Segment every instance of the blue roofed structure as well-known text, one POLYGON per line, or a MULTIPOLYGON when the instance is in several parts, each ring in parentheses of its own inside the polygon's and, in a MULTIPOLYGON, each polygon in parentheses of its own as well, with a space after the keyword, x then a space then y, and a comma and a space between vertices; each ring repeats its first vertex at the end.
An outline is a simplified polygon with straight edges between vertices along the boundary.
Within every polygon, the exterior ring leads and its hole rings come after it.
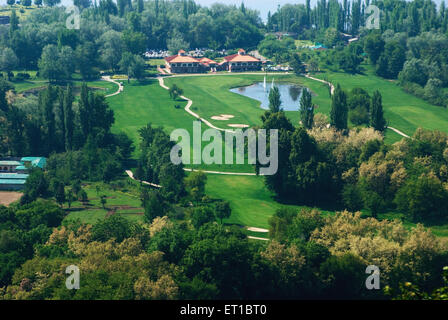
POLYGON ((46 164, 46 158, 44 157, 24 157, 20 159, 22 160, 21 161, 25 167, 31 166, 36 167, 40 167, 38 168, 44 169, 44 168, 46 164))
POLYGON ((23 189, 25 183, 29 175, 28 174, 12 173, 0 173, 0 190, 19 190, 23 189))
POLYGON ((19 158, 12 158, 16 160, 0 160, 0 190, 14 190, 14 191, 23 189, 24 186, 29 175, 27 173, 30 168, 34 167, 44 169, 46 162, 46 157, 22 157, 19 162, 17 159, 19 158))

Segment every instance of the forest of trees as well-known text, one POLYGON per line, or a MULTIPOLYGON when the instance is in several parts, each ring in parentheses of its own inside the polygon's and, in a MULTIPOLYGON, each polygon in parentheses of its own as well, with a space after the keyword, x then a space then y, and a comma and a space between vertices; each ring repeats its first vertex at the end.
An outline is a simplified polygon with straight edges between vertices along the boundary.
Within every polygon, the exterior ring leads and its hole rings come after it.
POLYGON ((139 71, 142 67, 140 56, 148 49, 169 49, 176 52, 180 48, 187 49, 191 48, 232 49, 241 47, 248 48, 255 47, 263 37, 263 24, 257 12, 251 9, 220 4, 202 8, 192 0, 174 1, 157 0, 136 2, 121 0, 116 3, 111 0, 100 0, 94 8, 89 1, 81 1, 82 12, 80 30, 71 30, 64 27, 67 15, 64 8, 48 5, 40 10, 34 10, 26 19, 20 20, 13 9, 10 25, 0 25, 0 70, 7 73, 19 69, 29 70, 38 68, 42 77, 55 81, 69 79, 73 72, 78 71, 85 80, 98 77, 100 70, 120 70, 128 74, 129 64, 137 64, 139 71))
MULTIPOLYGON (((44 6, 22 20, 12 11, 10 25, 0 25, 0 69, 5 75, 0 81, 0 156, 39 155, 48 157, 46 170, 31 169, 20 201, 8 207, 0 206, 0 299, 359 299, 410 298, 446 299, 448 249, 446 243, 420 224, 445 224, 448 218, 448 134, 419 128, 411 138, 390 145, 384 142, 384 132, 387 126, 381 93, 377 90, 370 94, 363 87, 347 91, 337 83, 331 98, 331 110, 328 117, 315 111, 312 92, 305 89, 301 98, 301 110, 294 121, 282 110, 280 91, 274 86, 269 95, 269 110, 261 116, 260 129, 279 129, 279 171, 263 180, 279 203, 325 208, 335 212, 327 216, 316 209, 278 209, 269 220, 269 242, 250 241, 240 226, 223 224, 232 213, 230 202, 210 198, 206 192, 207 176, 201 172, 184 173, 183 166, 170 163, 170 151, 174 143, 163 128, 149 124, 139 130, 140 145, 135 147, 127 134, 110 132, 116 118, 103 93, 73 81, 97 79, 102 71, 119 72, 140 80, 144 79, 146 64, 142 56, 147 49, 209 48, 214 49, 257 49, 275 62, 290 64, 298 76, 305 72, 304 61, 309 71, 327 70, 352 74, 363 72, 366 63, 371 65, 376 75, 397 81, 403 89, 441 106, 447 105, 448 19, 444 3, 438 8, 430 0, 347 1, 319 0, 314 8, 310 3, 282 6, 263 23, 257 11, 242 6, 214 5, 202 8, 192 0, 163 1, 101 0, 94 5, 88 0, 73 1, 82 9, 81 30, 65 29, 66 13, 57 0, 43 0, 44 6), (136 182, 144 223, 137 223, 116 214, 101 220, 93 225, 64 219, 63 204, 75 200, 88 201, 83 182, 111 183, 130 167, 134 168, 135 178, 162 186, 158 188, 136 182), (296 32, 300 39, 323 43, 330 49, 320 52, 297 50, 294 39, 285 36, 280 40, 272 33, 277 31, 296 32), (48 82, 33 95, 17 95, 13 89, 30 75, 31 70, 48 82), (366 265, 374 263, 382 269, 382 291, 365 290, 366 265), (83 272, 81 290, 68 291, 65 286, 65 266, 77 264, 83 272), (367 30, 365 9, 371 2, 382 9, 381 30, 367 30), (360 37, 359 41, 346 46, 341 32, 360 37), (396 220, 378 219, 383 212, 396 220), (138 159, 131 158, 139 146, 138 159), (409 222, 418 224, 414 229, 407 226, 409 222)), ((169 93, 174 100, 182 90, 174 86, 169 93)), ((105 210, 106 197, 98 195, 105 210)))
POLYGON ((291 211, 280 209, 270 220, 272 242, 250 242, 239 228, 209 222, 197 224, 180 223, 166 217, 155 217, 147 228, 118 216, 112 216, 92 226, 78 223, 65 223, 59 227, 63 210, 49 202, 39 201, 21 208, 0 208, 0 299, 152 299, 319 299, 379 299, 405 297, 412 298, 411 292, 425 293, 428 299, 441 299, 444 293, 443 269, 448 253, 437 238, 421 226, 409 231, 399 222, 380 222, 372 218, 362 219, 359 214, 344 212, 325 218, 316 210, 291 211), (373 262, 382 269, 381 285, 386 290, 365 290, 365 266, 373 262), (71 264, 79 265, 82 275, 82 284, 79 290, 66 290, 64 269, 71 264), (404 281, 413 286, 405 286, 404 281))

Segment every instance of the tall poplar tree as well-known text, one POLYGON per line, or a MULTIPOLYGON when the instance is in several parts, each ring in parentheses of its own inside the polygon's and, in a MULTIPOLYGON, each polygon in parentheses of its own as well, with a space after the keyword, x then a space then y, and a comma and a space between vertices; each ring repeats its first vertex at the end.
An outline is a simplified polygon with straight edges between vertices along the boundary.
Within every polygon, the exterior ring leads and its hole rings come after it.
POLYGON ((387 123, 384 117, 382 102, 382 97, 379 91, 375 91, 372 97, 370 109, 371 111, 370 126, 376 130, 382 132, 384 132, 387 126, 387 123))
POLYGON ((303 127, 307 129, 311 129, 313 127, 314 121, 314 106, 312 102, 312 96, 309 90, 305 88, 302 93, 302 94, 300 102, 300 114, 301 120, 303 127))
POLYGON ((87 84, 83 83, 81 88, 81 92, 79 104, 79 113, 81 129, 83 134, 84 140, 85 142, 90 132, 90 118, 89 114, 90 110, 89 104, 89 100, 87 84))
POLYGON ((281 98, 280 93, 278 87, 274 86, 270 91, 269 96, 269 109, 273 112, 278 112, 282 109, 280 108, 282 101, 281 103, 281 98))
POLYGON ((74 99, 71 86, 68 86, 64 95, 64 102, 65 120, 64 118, 65 126, 65 147, 66 151, 72 150, 73 146, 74 121, 74 114, 72 106, 74 99))
POLYGON ((332 103, 331 107, 330 120, 331 126, 336 128, 338 130, 343 130, 347 129, 348 125, 348 113, 347 98, 346 94, 342 89, 338 83, 335 89, 334 93, 332 97, 332 103))

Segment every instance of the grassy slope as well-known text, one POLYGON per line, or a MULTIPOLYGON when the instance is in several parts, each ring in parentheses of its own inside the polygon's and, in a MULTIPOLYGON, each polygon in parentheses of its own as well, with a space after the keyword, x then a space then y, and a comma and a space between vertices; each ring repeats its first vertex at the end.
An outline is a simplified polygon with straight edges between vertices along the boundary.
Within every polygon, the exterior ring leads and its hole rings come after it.
MULTIPOLYGON (((213 198, 220 198, 225 199, 231 202, 232 216, 228 219, 224 220, 226 223, 263 228, 269 228, 268 220, 276 210, 282 207, 305 208, 300 206, 284 205, 277 202, 273 199, 274 194, 267 189, 264 183, 264 178, 260 176, 256 177, 224 176, 212 175, 208 175, 207 180, 206 193, 213 198)), ((328 211, 321 210, 323 214, 328 214, 328 211)))
POLYGON ((183 101, 174 101, 170 99, 167 91, 160 87, 157 80, 149 80, 143 83, 135 82, 128 83, 124 81, 124 93, 108 98, 109 103, 113 109, 115 114, 115 124, 112 130, 116 132, 122 131, 129 135, 137 146, 139 142, 138 130, 150 123, 156 126, 163 126, 168 133, 177 128, 186 128, 191 127, 191 120, 183 109, 187 103, 183 101), (181 105, 181 108, 177 109, 173 106, 177 104, 181 105))
POLYGON ((71 209, 67 209, 68 214, 64 220, 74 220, 79 219, 85 223, 95 224, 97 221, 105 218, 108 211, 116 208, 116 214, 120 215, 132 221, 143 221, 143 208, 141 208, 141 202, 138 193, 135 192, 137 189, 134 182, 130 180, 126 180, 129 185, 123 190, 114 190, 103 184, 89 184, 83 187, 88 196, 89 202, 86 206, 82 205, 79 201, 72 203, 71 209), (106 209, 103 209, 100 200, 100 195, 105 195, 107 198, 106 209), (100 186, 100 191, 97 195, 96 186, 100 186), (121 206, 126 206, 125 208, 121 208, 121 206))
MULTIPOLYGON (((48 82, 44 80, 25 80, 27 81, 13 82, 10 83, 14 86, 16 92, 21 93, 25 91, 37 88, 46 87, 48 84, 48 82)), ((109 94, 114 92, 118 90, 118 86, 116 84, 104 81, 99 80, 95 81, 87 81, 88 86, 94 88, 100 88, 105 90, 101 91, 105 94, 109 94)), ((72 86, 80 87, 83 81, 70 81, 72 86)))
POLYGON ((448 132, 448 109, 432 105, 419 98, 405 92, 401 89, 395 81, 389 81, 376 76, 370 66, 363 66, 366 70, 365 75, 352 75, 341 73, 329 73, 317 74, 316 77, 322 78, 326 76, 330 82, 335 84, 339 83, 345 89, 349 90, 355 87, 361 87, 367 90, 371 94, 374 90, 378 90, 382 93, 385 116, 391 126, 396 128, 411 136, 418 127, 448 132))

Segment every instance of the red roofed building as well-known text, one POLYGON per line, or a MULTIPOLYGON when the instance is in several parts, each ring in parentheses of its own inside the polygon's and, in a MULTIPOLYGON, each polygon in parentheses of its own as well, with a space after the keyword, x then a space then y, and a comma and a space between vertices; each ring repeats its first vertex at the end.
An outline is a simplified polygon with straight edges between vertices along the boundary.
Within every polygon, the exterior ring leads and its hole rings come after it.
POLYGON ((216 71, 218 64, 218 63, 208 58, 204 57, 199 60, 202 65, 208 70, 206 71, 216 71))
POLYGON ((172 73, 200 73, 210 71, 216 71, 217 62, 205 57, 199 59, 186 55, 186 52, 184 50, 180 50, 178 54, 165 58, 166 68, 172 73))
POLYGON ((247 54, 244 49, 240 49, 237 54, 232 55, 224 57, 224 61, 219 64, 219 69, 231 72, 255 71, 260 71, 262 63, 261 60, 247 54))
POLYGON ((177 55, 175 55, 165 58, 166 68, 172 73, 196 73, 205 72, 204 67, 199 60, 190 56, 187 56, 184 50, 180 50, 177 55))

